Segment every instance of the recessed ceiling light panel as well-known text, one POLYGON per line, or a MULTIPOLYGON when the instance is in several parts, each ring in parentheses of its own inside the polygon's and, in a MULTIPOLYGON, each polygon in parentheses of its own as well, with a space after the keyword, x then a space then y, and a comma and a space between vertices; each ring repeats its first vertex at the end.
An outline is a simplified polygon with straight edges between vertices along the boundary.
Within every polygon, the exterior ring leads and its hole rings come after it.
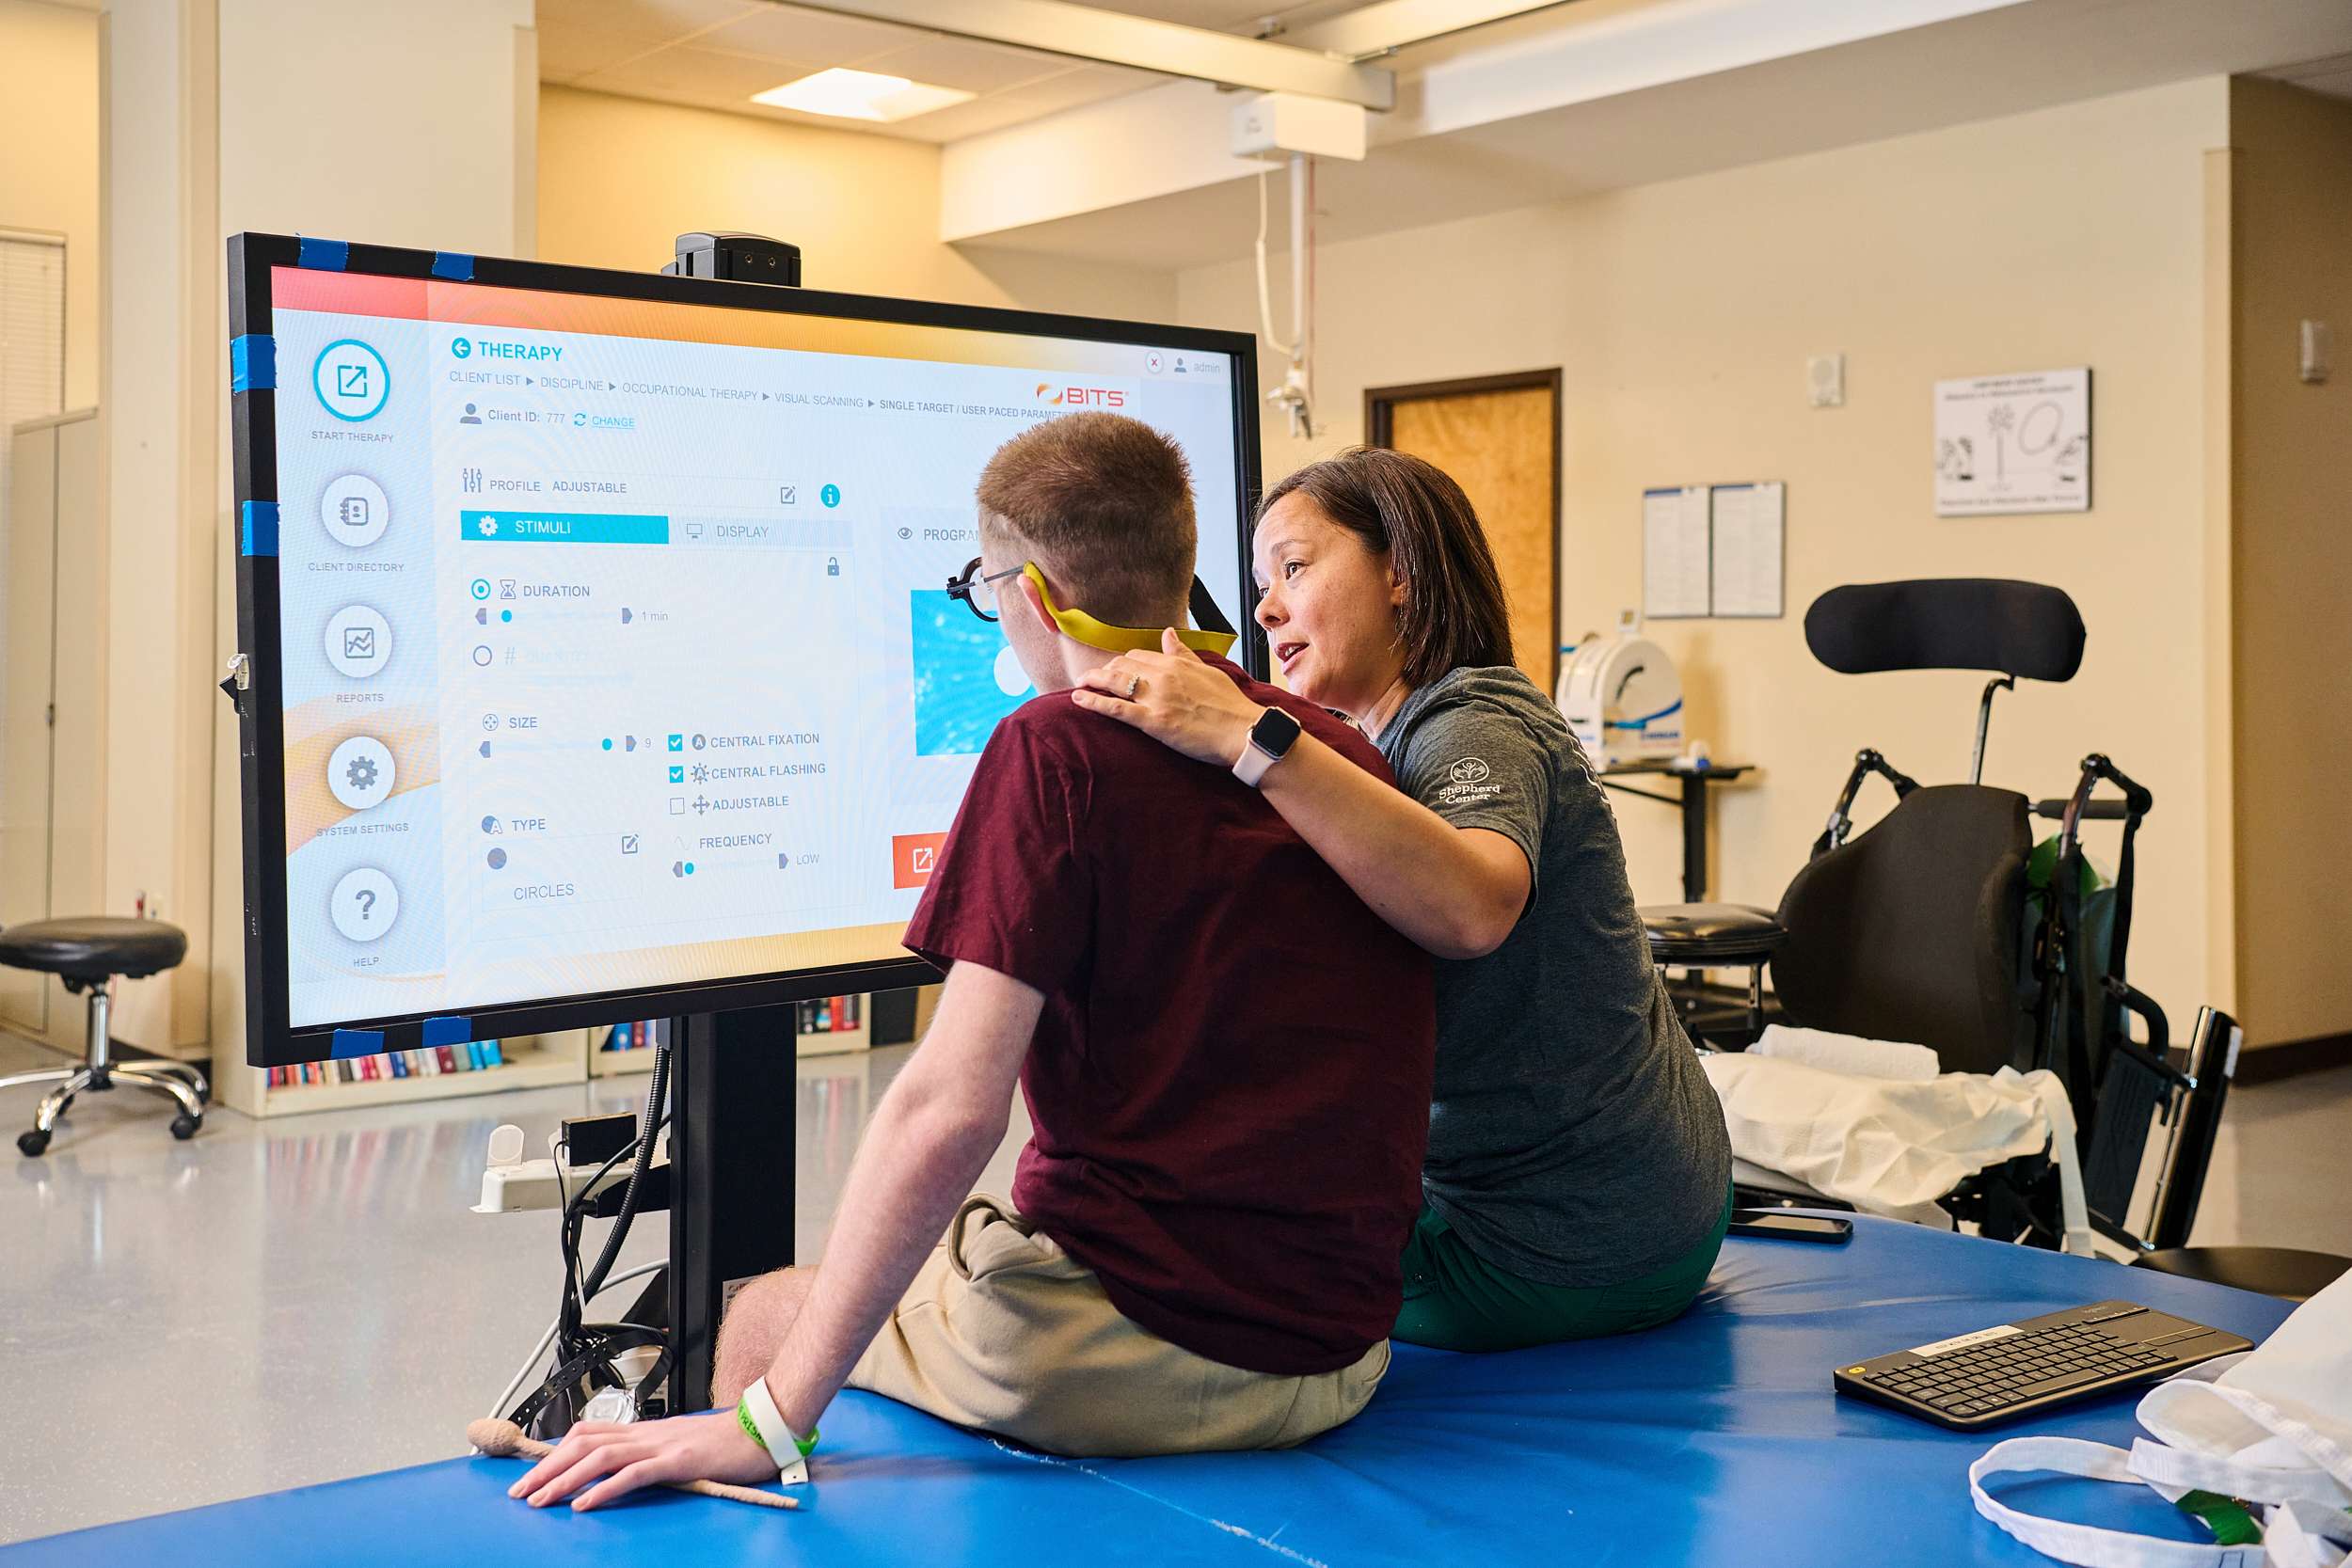
POLYGON ((911 81, 907 78, 834 67, 754 95, 753 103, 809 113, 877 122, 898 121, 967 102, 976 96, 970 92, 911 81))

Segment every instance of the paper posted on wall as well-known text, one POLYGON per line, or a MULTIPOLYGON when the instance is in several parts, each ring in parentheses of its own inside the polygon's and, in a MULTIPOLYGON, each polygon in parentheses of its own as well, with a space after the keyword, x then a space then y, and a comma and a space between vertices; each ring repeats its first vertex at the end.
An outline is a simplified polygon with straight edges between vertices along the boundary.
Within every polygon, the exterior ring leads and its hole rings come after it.
POLYGON ((2081 368, 1939 382, 1935 387, 1935 511, 1939 516, 2085 512, 2090 505, 2090 371, 2081 368))

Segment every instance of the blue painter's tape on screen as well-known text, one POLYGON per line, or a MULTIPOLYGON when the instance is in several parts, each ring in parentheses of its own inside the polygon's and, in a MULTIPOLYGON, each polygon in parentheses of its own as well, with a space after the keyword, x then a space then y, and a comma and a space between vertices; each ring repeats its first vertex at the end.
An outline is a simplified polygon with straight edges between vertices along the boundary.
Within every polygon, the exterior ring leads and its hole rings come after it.
POLYGON ((248 500, 243 506, 242 553, 246 556, 277 556, 278 552, 279 505, 273 501, 248 500))
POLYGON ((427 1017, 421 1023, 421 1044, 426 1047, 469 1044, 474 1039, 473 1028, 469 1018, 462 1016, 427 1017))
POLYGON ((331 1050, 332 1059, 346 1059, 380 1053, 384 1049, 384 1037, 381 1031, 337 1028, 333 1034, 331 1050))
POLYGON ((456 281, 471 281, 474 271, 474 258, 468 254, 437 252, 430 271, 435 277, 456 281))
POLYGON ((276 350, 274 338, 265 334, 246 334, 231 340, 231 391, 237 392, 276 388, 276 350))
POLYGON ((306 268, 342 271, 347 266, 349 246, 348 242, 303 236, 299 240, 298 264, 306 268))

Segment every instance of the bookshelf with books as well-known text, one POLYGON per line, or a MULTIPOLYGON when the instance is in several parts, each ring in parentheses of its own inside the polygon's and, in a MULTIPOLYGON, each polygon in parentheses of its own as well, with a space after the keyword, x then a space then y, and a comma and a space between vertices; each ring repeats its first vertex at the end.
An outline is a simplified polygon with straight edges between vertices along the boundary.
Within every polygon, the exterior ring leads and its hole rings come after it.
POLYGON ((653 1046, 667 1042, 669 1024, 666 1019, 618 1024, 589 1032, 593 1049, 588 1053, 588 1076, 598 1079, 650 1071, 656 1053, 653 1046))
POLYGON ((803 1057, 868 1050, 871 1043, 869 1025, 870 999, 866 993, 850 993, 798 1003, 795 1006, 796 1054, 803 1057))
POLYGON ((455 1098, 585 1081, 584 1032, 572 1032, 414 1050, 266 1069, 238 1066, 215 1075, 223 1101, 250 1117, 264 1117, 369 1105, 455 1098))

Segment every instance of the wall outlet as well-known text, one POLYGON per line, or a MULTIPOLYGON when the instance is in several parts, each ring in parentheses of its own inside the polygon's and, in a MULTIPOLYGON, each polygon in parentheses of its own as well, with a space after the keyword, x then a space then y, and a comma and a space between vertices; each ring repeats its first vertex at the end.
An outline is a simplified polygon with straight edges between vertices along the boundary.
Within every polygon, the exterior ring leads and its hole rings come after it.
POLYGON ((1808 358, 1806 367, 1809 399, 1812 406, 1819 408, 1842 406, 1845 401, 1845 357, 1841 352, 1813 356, 1808 358))

